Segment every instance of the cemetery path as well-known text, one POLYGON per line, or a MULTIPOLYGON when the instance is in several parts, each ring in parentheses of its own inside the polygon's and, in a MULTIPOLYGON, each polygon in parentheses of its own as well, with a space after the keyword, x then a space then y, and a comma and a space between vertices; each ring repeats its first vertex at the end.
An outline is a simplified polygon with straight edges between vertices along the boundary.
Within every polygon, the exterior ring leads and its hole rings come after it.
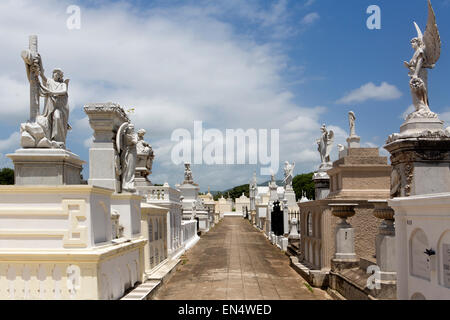
POLYGON ((199 242, 182 257, 183 262, 169 281, 156 293, 155 300, 322 300, 331 299, 325 291, 307 286, 306 281, 289 266, 289 258, 272 244, 246 220, 242 218, 227 217, 201 238, 199 242))

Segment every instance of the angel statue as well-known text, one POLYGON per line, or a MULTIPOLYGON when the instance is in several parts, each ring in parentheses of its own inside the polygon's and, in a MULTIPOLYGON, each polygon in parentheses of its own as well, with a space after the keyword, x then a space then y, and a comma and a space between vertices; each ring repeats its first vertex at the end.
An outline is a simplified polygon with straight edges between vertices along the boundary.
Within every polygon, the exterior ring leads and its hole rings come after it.
POLYGON ((284 182, 286 187, 292 187, 292 183, 294 170, 295 166, 295 162, 294 161, 291 165, 287 160, 285 163, 284 171, 284 175, 285 177, 283 181, 284 182))
POLYGON ((321 127, 321 131, 322 133, 321 138, 317 140, 318 148, 321 158, 321 168, 325 167, 331 163, 330 156, 330 154, 334 140, 334 134, 333 130, 327 131, 325 124, 321 127))
POLYGON ((415 51, 413 56, 410 62, 404 62, 405 66, 409 69, 410 83, 411 92, 413 101, 416 111, 409 115, 408 119, 412 117, 428 117, 437 118, 436 114, 432 113, 429 107, 428 88, 428 69, 432 69, 440 58, 441 42, 434 11, 429 0, 428 3, 428 21, 424 35, 415 21, 414 23, 418 36, 412 39, 411 42, 412 47, 415 51))
POLYGON ((116 146, 119 157, 117 158, 119 159, 118 163, 120 167, 118 171, 120 174, 121 186, 121 190, 131 192, 136 192, 134 181, 135 183, 135 172, 137 155, 137 151, 138 135, 135 133, 133 124, 126 122, 121 125, 118 131, 116 137, 116 146))

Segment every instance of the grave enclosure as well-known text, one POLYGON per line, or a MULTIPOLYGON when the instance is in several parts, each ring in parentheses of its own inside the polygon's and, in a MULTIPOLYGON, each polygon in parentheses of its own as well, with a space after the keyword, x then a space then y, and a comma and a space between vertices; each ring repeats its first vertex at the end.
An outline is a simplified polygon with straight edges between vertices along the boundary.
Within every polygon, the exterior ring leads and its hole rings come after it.
POLYGON ((183 219, 181 192, 166 184, 162 187, 153 186, 148 178, 151 172, 154 155, 152 147, 144 140, 145 130, 136 131, 125 111, 116 103, 89 103, 84 108, 95 137, 89 151, 90 174, 88 182, 82 181, 81 172, 84 161, 67 149, 66 138, 69 119, 68 99, 69 85, 60 69, 54 69, 51 78, 45 78, 41 58, 38 54, 37 36, 30 36, 30 48, 22 53, 30 86, 30 115, 28 121, 20 126, 21 148, 8 156, 14 163, 16 185, 0 187, 0 299, 121 299, 125 292, 149 281, 161 281, 161 269, 177 266, 181 255, 198 241, 195 217, 183 219), (45 105, 41 108, 38 94, 40 86, 45 89, 45 105))

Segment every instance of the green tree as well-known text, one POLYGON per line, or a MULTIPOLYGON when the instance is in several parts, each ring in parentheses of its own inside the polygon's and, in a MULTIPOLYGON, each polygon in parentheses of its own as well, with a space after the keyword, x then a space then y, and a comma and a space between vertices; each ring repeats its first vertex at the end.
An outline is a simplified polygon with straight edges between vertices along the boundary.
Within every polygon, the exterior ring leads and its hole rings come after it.
POLYGON ((313 200, 315 199, 315 188, 314 183, 312 179, 313 177, 313 173, 309 173, 307 174, 302 174, 298 175, 293 178, 293 188, 295 192, 297 200, 300 200, 302 195, 302 191, 305 192, 308 199, 313 200))
POLYGON ((234 199, 239 198, 244 193, 248 198, 249 196, 249 184, 247 184, 243 185, 237 186, 231 189, 226 191, 225 194, 228 194, 229 192, 230 197, 234 199))
POLYGON ((14 170, 9 168, 4 168, 0 170, 0 185, 14 185, 14 170))
POLYGON ((214 194, 213 197, 214 200, 217 201, 221 198, 223 194, 221 193, 223 192, 218 192, 214 194))

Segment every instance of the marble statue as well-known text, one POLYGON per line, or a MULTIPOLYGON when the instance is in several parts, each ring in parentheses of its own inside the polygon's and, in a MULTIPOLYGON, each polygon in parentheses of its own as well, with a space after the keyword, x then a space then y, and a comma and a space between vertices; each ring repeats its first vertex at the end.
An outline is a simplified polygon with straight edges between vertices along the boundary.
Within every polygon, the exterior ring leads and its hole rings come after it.
POLYGON ((350 111, 349 114, 349 121, 350 133, 350 137, 356 136, 355 123, 356 117, 354 112, 352 111, 350 111))
POLYGON ((59 148, 66 149, 65 145, 67 132, 70 128, 68 121, 69 117, 68 94, 68 88, 69 80, 64 80, 64 74, 61 69, 54 69, 52 73, 52 78, 48 79, 45 75, 41 57, 37 48, 37 36, 30 36, 29 43, 29 49, 22 51, 21 56, 25 63, 26 71, 30 86, 30 113, 29 122, 21 124, 21 144, 23 148, 59 148), (40 97, 45 97, 44 111, 40 114, 40 97), (42 82, 38 79, 41 78, 42 82))
POLYGON ((285 162, 284 171, 284 175, 285 177, 283 182, 285 183, 285 186, 292 186, 293 175, 294 173, 295 163, 294 161, 291 165, 288 161, 285 162))
POLYGON ((118 161, 120 166, 119 171, 121 179, 121 191, 135 192, 135 172, 137 157, 137 153, 138 135, 135 133, 133 124, 126 122, 122 124, 117 133, 116 140, 116 146, 120 161, 118 161))
POLYGON ((271 181, 270 182, 271 184, 275 184, 276 183, 275 179, 275 175, 273 172, 271 175, 271 181))
POLYGON ((321 136, 317 141, 318 146, 318 150, 320 154, 321 160, 321 167, 325 167, 325 166, 330 164, 331 162, 330 158, 330 154, 334 140, 334 133, 332 130, 328 131, 325 125, 325 123, 321 128, 322 135, 321 136))
POLYGON ((418 36, 411 40, 411 45, 415 52, 412 58, 409 62, 404 62, 405 66, 409 69, 410 85, 413 103, 415 110, 413 113, 408 116, 407 120, 414 118, 437 118, 437 115, 431 111, 429 106, 428 85, 428 69, 432 69, 440 58, 441 42, 434 11, 429 0, 428 3, 428 21, 424 35, 415 21, 414 23, 418 36))
POLYGON ((185 164, 184 181, 186 183, 193 183, 193 177, 192 172, 190 167, 190 163, 185 163, 184 166, 185 164))
POLYGON ((250 186, 252 190, 256 190, 257 184, 256 172, 254 172, 253 175, 252 182, 251 180, 250 186))
POLYGON ((65 144, 67 132, 70 127, 68 124, 69 113, 68 98, 68 89, 69 79, 64 80, 64 74, 62 70, 57 68, 53 70, 52 77, 53 78, 47 79, 42 71, 40 74, 43 84, 41 84, 41 90, 42 94, 45 98, 45 103, 43 112, 43 116, 47 118, 49 122, 50 136, 51 141, 55 141, 63 147, 65 144))
POLYGON ((148 174, 150 174, 152 169, 152 166, 154 158, 154 153, 152 148, 150 144, 145 141, 144 138, 146 131, 145 129, 141 129, 137 131, 138 141, 136 146, 137 152, 138 162, 142 162, 142 163, 148 171, 148 174))

